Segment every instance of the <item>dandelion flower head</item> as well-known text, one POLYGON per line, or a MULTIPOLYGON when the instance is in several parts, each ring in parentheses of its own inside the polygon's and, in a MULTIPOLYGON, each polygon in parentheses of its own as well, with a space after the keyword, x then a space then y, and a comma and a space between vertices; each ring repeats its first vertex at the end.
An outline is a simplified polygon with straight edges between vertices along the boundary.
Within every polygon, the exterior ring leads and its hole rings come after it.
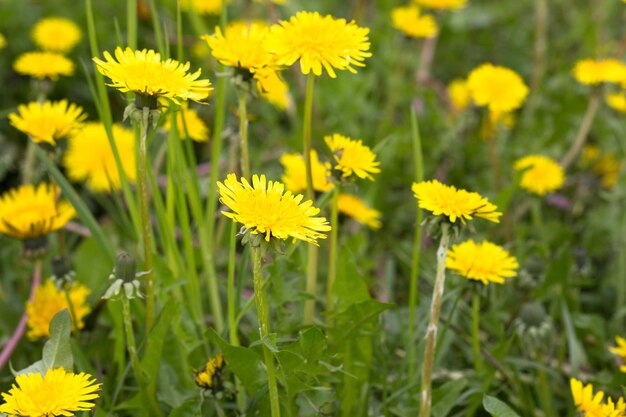
POLYGON ((626 93, 623 91, 619 92, 608 94, 605 98, 607 105, 616 111, 622 113, 626 113, 626 93))
POLYGON ((256 71, 254 77, 257 82, 257 90, 262 97, 280 110, 284 110, 291 106, 291 97, 287 83, 279 76, 277 71, 272 68, 265 68, 256 71))
POLYGON ((226 216, 241 224, 252 233, 265 235, 265 240, 269 241, 271 237, 285 240, 289 238, 297 239, 316 244, 318 239, 327 238, 324 233, 331 229, 324 217, 316 217, 320 210, 314 206, 311 200, 302 202, 303 194, 293 195, 290 191, 285 191, 285 187, 282 183, 275 181, 267 181, 265 176, 253 175, 252 185, 244 178, 238 181, 235 174, 229 174, 224 182, 218 182, 220 201, 228 207, 233 212, 221 212, 226 216))
POLYGON ((620 367, 620 372, 626 372, 626 340, 620 336, 616 336, 615 340, 618 346, 609 348, 609 351, 619 356, 621 360, 622 364, 620 367))
MULTIPOLYGON (((188 138, 198 142, 207 142, 209 139, 209 129, 207 125, 200 116, 197 111, 184 104, 181 109, 176 112, 176 122, 179 138, 182 139, 188 138)), ((171 116, 166 119, 164 129, 169 132, 172 129, 171 116)))
POLYGON ((115 59, 107 50, 103 53, 104 61, 96 57, 93 58, 99 72, 112 80, 109 85, 118 89, 122 92, 134 92, 144 96, 168 98, 177 104, 182 100, 190 100, 201 102, 207 98, 212 90, 211 82, 207 79, 199 79, 201 73, 200 69, 193 73, 187 73, 190 66, 189 62, 183 64, 173 59, 161 60, 161 55, 153 50, 133 50, 129 48, 123 49, 119 47, 114 51, 115 59))
POLYGON ((519 171, 523 171, 520 183, 521 187, 530 192, 537 195, 542 196, 550 192, 556 191, 562 187, 565 179, 564 171, 557 162, 547 157, 540 155, 529 155, 516 161, 514 168, 519 171))
POLYGON ((88 411, 94 407, 93 400, 99 397, 98 391, 100 386, 90 374, 68 372, 62 368, 49 369, 44 376, 38 373, 21 374, 16 377, 15 381, 8 393, 1 393, 5 403, 0 406, 0 412, 13 416, 33 417, 56 416, 72 416, 74 412, 88 411))
POLYGON ((448 96, 455 112, 460 112, 466 109, 471 103, 471 95, 469 90, 467 81, 462 79, 456 79, 448 84, 447 89, 448 96))
POLYGON ((468 86, 472 98, 475 104, 479 106, 487 106, 490 111, 501 113, 509 112, 521 107, 529 91, 523 80, 516 72, 511 69, 486 63, 478 67, 471 72, 468 77, 468 86))
POLYGON ((363 61, 372 55, 369 51, 370 45, 368 37, 369 29, 357 26, 354 21, 348 22, 344 19, 337 19, 330 15, 322 16, 317 12, 311 12, 299 11, 287 21, 282 21, 272 26, 266 42, 266 47, 268 51, 274 54, 277 65, 283 65, 290 66, 300 59, 300 68, 303 74, 312 73, 317 76, 321 76, 324 68, 331 78, 336 78, 336 70, 346 70, 356 73, 354 66, 361 67, 365 66, 363 61))
POLYGON ((516 258, 512 256, 502 247, 488 241, 477 243, 472 240, 468 240, 460 244, 454 245, 448 252, 446 260, 446 267, 467 278, 473 280, 481 281, 485 285, 491 282, 500 284, 504 283, 506 278, 511 278, 516 276, 516 270, 519 266, 516 258))
POLYGON ((475 192, 471 192, 443 184, 436 180, 431 180, 413 184, 412 189, 420 207, 431 212, 436 216, 442 215, 448 218, 454 224, 458 218, 464 225, 466 220, 470 220, 475 217, 480 217, 493 222, 498 223, 502 213, 496 211, 497 207, 479 194, 475 192))
POLYGON ((335 164, 334 169, 342 171, 342 177, 349 177, 354 174, 359 178, 373 180, 372 174, 380 173, 380 162, 375 161, 376 155, 369 147, 362 144, 362 140, 354 140, 348 137, 338 134, 334 134, 331 136, 326 136, 324 139, 328 147, 333 155, 335 164))
POLYGON ((407 36, 415 38, 431 38, 437 36, 437 24, 433 16, 421 14, 419 7, 414 4, 392 8, 391 17, 393 27, 399 30, 407 36))
MULTIPOLYGON (((182 10, 187 11, 192 9, 196 12, 203 15, 209 14, 212 15, 218 15, 221 13, 223 0, 181 0, 180 5, 182 10)), ((230 4, 230 0, 227 0, 225 4, 230 4)))
MULTIPOLYGON (((26 306, 26 313, 28 317, 28 335, 29 339, 33 340, 50 337, 49 328, 51 321, 57 313, 65 309, 70 310, 65 291, 66 290, 57 288, 52 280, 47 280, 35 289, 33 300, 28 302, 26 306)), ((73 325, 74 330, 84 328, 83 318, 91 311, 86 302, 89 291, 85 286, 75 281, 69 288, 69 295, 72 305, 73 318, 77 321, 73 325)))
POLYGON ((369 207, 363 200, 356 196, 351 194, 342 193, 338 197, 338 211, 352 218, 358 222, 365 225, 374 230, 380 229, 382 225, 380 219, 382 215, 379 211, 369 207))
POLYGON ((583 386, 582 382, 574 378, 570 378, 570 389, 578 412, 582 413, 586 417, 622 417, 626 409, 626 404, 621 396, 616 404, 612 399, 608 397, 605 404, 602 400, 606 394, 602 391, 594 393, 592 384, 583 386))
MULTIPOLYGON (((93 190, 99 192, 107 192, 121 189, 121 180, 113 152, 111 148, 107 133, 103 124, 99 122, 86 123, 83 129, 69 138, 66 152, 63 159, 63 163, 70 178, 75 181, 87 181, 87 185, 93 190)), ((114 140, 126 178, 130 182, 135 182, 136 176, 135 151, 135 140, 133 132, 116 123, 111 126, 114 140)))
POLYGON ((65 138, 79 131, 83 126, 82 121, 87 117, 82 108, 65 100, 58 101, 32 102, 27 104, 18 106, 17 113, 13 113, 9 114, 10 124, 22 132, 28 135, 35 143, 47 143, 54 146, 58 140, 65 138))
MULTIPOLYGON (((285 185, 286 189, 294 193, 304 192, 307 188, 306 171, 306 167, 303 155, 296 153, 286 153, 281 156, 280 161, 285 170, 282 180, 285 185)), ((335 187, 328 179, 330 175, 331 165, 327 162, 322 163, 319 159, 316 150, 311 150, 310 156, 313 181, 313 190, 321 192, 325 192, 335 187)))
POLYGON ((468 0, 414 0, 414 2, 421 6, 433 9, 444 10, 453 10, 461 8, 466 6, 468 0))
POLYGON ((195 378, 196 385, 207 390, 215 388, 215 386, 219 384, 220 375, 225 365, 222 353, 214 357, 209 359, 205 365, 203 369, 196 373, 195 378))
POLYGON ((598 85, 605 82, 610 83, 626 83, 626 64, 616 59, 608 58, 610 59, 586 59, 580 60, 576 63, 572 72, 575 79, 580 83, 588 85, 598 85))
POLYGON ((1 50, 5 48, 7 44, 6 39, 4 35, 0 33, 0 50, 1 50))
POLYGON ((53 81, 58 80, 59 76, 71 76, 74 72, 74 65, 72 61, 61 54, 56 52, 44 51, 38 51, 34 52, 26 52, 17 57, 13 65, 14 70, 18 73, 22 75, 30 76, 37 79, 49 79, 53 81))
POLYGON ((40 20, 36 23, 32 30, 32 37, 37 46, 44 50, 53 51, 61 53, 66 53, 70 51, 77 45, 81 38, 81 32, 79 27, 72 21, 68 19, 59 17, 48 17, 40 20))
POLYGON ((59 192, 56 186, 43 183, 36 187, 32 185, 24 185, 10 190, 0 195, 0 233, 20 240, 35 239, 46 235, 63 227, 75 214, 73 207, 67 202, 58 200, 59 192))

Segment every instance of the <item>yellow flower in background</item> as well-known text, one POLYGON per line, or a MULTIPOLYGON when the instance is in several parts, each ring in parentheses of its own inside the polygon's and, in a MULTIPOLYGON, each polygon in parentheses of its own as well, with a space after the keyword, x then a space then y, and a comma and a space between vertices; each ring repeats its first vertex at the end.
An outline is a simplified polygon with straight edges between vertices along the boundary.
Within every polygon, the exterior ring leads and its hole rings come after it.
POLYGON ((221 374, 225 364, 222 354, 219 354, 214 357, 209 359, 203 369, 195 374, 195 381, 196 385, 207 390, 214 390, 221 382, 221 374))
POLYGON ((391 18, 393 27, 399 30, 409 37, 420 38, 431 38, 437 36, 437 24, 433 16, 427 15, 422 15, 419 8, 416 5, 412 4, 407 6, 393 8, 391 12, 391 18))
MULTIPOLYGON (((208 14, 215 15, 219 15, 221 12, 223 0, 181 0, 180 2, 181 10, 188 11, 192 9, 196 12, 203 15, 208 14)), ((231 0, 227 0, 225 4, 230 4, 231 0)))
POLYGON ((584 59, 577 62, 572 72, 575 79, 582 84, 591 85, 598 85, 604 82, 615 83, 622 83, 626 82, 626 65, 618 59, 584 59))
POLYGON ((442 10, 452 10, 461 8, 466 6, 468 0, 412 0, 417 4, 428 8, 442 10))
POLYGON ((74 65, 71 60, 60 54, 55 52, 44 51, 38 52, 26 52, 17 57, 13 65, 14 69, 17 73, 39 79, 43 79, 48 78, 54 81, 58 80, 59 76, 71 76, 74 72, 74 65))
POLYGON ((302 73, 307 75, 311 72, 317 76, 321 75, 324 68, 331 78, 336 78, 335 70, 347 70, 356 74, 354 66, 361 67, 365 66, 363 61, 372 55, 369 51, 370 45, 368 37, 369 29, 357 26, 354 21, 348 22, 344 19, 337 19, 330 15, 322 16, 317 12, 309 12, 301 11, 287 21, 281 21, 271 27, 266 44, 268 51, 274 53, 277 65, 283 65, 290 66, 299 60, 302 73))
POLYGON ((607 105, 613 109, 621 113, 626 113, 626 93, 624 91, 608 94, 605 98, 607 105))
POLYGON ((0 33, 0 50, 1 50, 5 48, 7 44, 6 39, 4 35, 0 33))
POLYGON ((375 161, 376 155, 370 148, 362 144, 361 140, 354 140, 348 137, 338 134, 334 134, 331 136, 326 136, 324 139, 326 143, 333 155, 335 163, 334 169, 342 171, 342 177, 351 177, 354 173, 358 178, 373 180, 372 174, 380 173, 380 162, 375 161))
POLYGON ((175 60, 169 59, 162 61, 160 54, 152 50, 139 50, 133 51, 130 47, 123 50, 119 46, 114 52, 115 58, 107 51, 103 52, 105 62, 96 57, 92 58, 99 72, 111 79, 111 86, 116 88, 122 92, 133 92, 144 96, 168 98, 179 105, 181 100, 190 100, 201 102, 207 98, 213 89, 208 79, 198 79, 202 73, 200 69, 191 74, 187 72, 190 66, 189 61, 183 64, 175 60))
MULTIPOLYGON (((285 171, 282 180, 286 188, 293 193, 298 193, 303 192, 307 189, 306 172, 306 168, 303 155, 298 153, 285 153, 280 157, 280 162, 283 166, 285 171)), ((327 162, 323 163, 319 160, 317 152, 312 149, 310 153, 311 161, 311 165, 313 181, 313 190, 321 192, 325 192, 335 187, 328 179, 330 175, 331 165, 327 162)))
POLYGON ((262 97, 279 109, 284 110, 290 107, 292 103, 288 85, 278 74, 278 72, 270 68, 266 68, 255 71, 254 78, 257 82, 257 90, 262 97))
POLYGON ((460 112, 464 110, 471 105, 471 96, 467 81, 463 79, 456 79, 448 84, 447 89, 448 96, 455 112, 460 112))
POLYGON ((564 172, 560 165, 555 161, 547 157, 540 155, 529 155, 516 161, 513 168, 518 171, 523 171, 520 183, 520 186, 531 193, 541 196, 559 189, 563 186, 565 178, 564 172))
POLYGON ((609 351, 619 356, 621 361, 620 370, 622 372, 626 372, 626 340, 619 336, 615 336, 615 340, 617 344, 617 347, 613 347, 609 348, 609 351))
POLYGON ((602 186, 608 189, 613 188, 617 182, 622 169, 622 162, 618 160, 613 153, 602 153, 597 146, 588 145, 583 149, 582 156, 583 164, 591 168, 592 172, 600 177, 601 183, 602 186))
POLYGON ((10 124, 22 132, 28 135, 35 143, 47 143, 54 146, 58 140, 65 138, 81 129, 83 120, 87 117, 82 108, 65 100, 52 102, 48 101, 43 103, 37 102, 31 102, 25 105, 19 105, 16 113, 9 114, 10 124))
POLYGON ((0 406, 0 412, 13 416, 37 417, 58 416, 72 416, 74 412, 78 412, 91 410, 95 406, 92 401, 99 397, 98 391, 100 387, 90 374, 68 372, 62 368, 49 369, 44 376, 38 373, 23 374, 16 376, 15 382, 8 393, 1 393, 5 403, 0 406))
POLYGON ((242 224, 253 234, 265 235, 265 240, 269 241, 271 237, 285 240, 289 238, 298 239, 317 245, 317 239, 327 238, 324 233, 331 229, 324 217, 314 217, 321 211, 309 200, 302 203, 303 195, 294 195, 289 191, 285 191, 285 185, 276 181, 267 181, 265 175, 253 175, 252 185, 243 177, 239 183, 235 174, 229 174, 224 182, 217 182, 220 194, 220 201, 228 207, 232 212, 221 212, 227 217, 242 224))
POLYGON ((571 392, 578 412, 584 413, 584 417, 600 417, 605 416, 604 411, 604 406, 602 402, 605 394, 602 390, 594 394, 592 385, 590 384, 583 386, 582 382, 574 378, 570 378, 570 384, 571 392))
POLYGON ((338 211, 349 216, 358 222, 363 224, 375 230, 380 229, 382 225, 380 219, 382 215, 379 211, 371 208, 361 199, 354 195, 342 193, 338 197, 338 211))
POLYGON ((515 71, 501 66, 497 66, 487 63, 478 67, 471 72, 468 77, 468 86, 474 103, 479 106, 487 106, 489 110, 498 113, 510 112, 521 107, 529 91, 523 80, 515 71))
MULTIPOLYGON (((197 111, 185 105, 183 105, 180 111, 176 111, 176 122, 180 139, 184 139, 189 138, 198 142, 207 142, 209 139, 209 129, 205 122, 200 117, 197 111)), ((164 129, 169 132, 172 128, 171 123, 171 116, 166 118, 166 121, 164 125, 164 129)))
POLYGON ((42 183, 37 187, 30 185, 23 185, 7 191, 0 196, 0 233, 20 240, 33 239, 44 236, 63 227, 75 214, 73 207, 67 202, 58 200, 59 192, 56 186, 42 183))
POLYGON ((486 198, 475 192, 470 192, 443 184, 436 180, 418 182, 413 184, 412 189, 420 207, 431 212, 436 216, 442 215, 448 218, 450 222, 455 223, 458 218, 463 224, 474 217, 480 217, 499 224, 499 217, 503 214, 496 211, 497 207, 486 198))
POLYGON ((223 35, 220 28, 216 26, 214 35, 205 35, 201 38, 205 40, 211 49, 211 53, 218 61, 224 65, 237 68, 244 69, 252 73, 259 69, 264 68, 272 64, 273 58, 265 48, 265 40, 269 32, 269 27, 265 22, 259 21, 249 22, 237 21, 229 24, 223 35))
POLYGON ((483 119, 481 126, 480 134, 481 138, 487 141, 491 140, 495 138, 497 133, 500 128, 509 129, 513 127, 515 123, 515 118, 512 112, 499 112, 489 111, 487 118, 483 119))
MULTIPOLYGON (((71 136, 68 140, 68 147, 63 158, 63 164, 66 169, 69 178, 75 181, 86 181, 89 188, 98 192, 105 192, 121 189, 121 181, 112 149, 104 125, 99 122, 91 122, 86 124, 82 130, 71 136)), ((125 175, 129 182, 135 182, 136 176, 135 149, 135 142, 134 133, 120 124, 114 123, 112 127, 113 136, 125 175)))
POLYGON ((77 282, 73 283, 69 289, 69 295, 72 305, 72 310, 68 303, 66 294, 64 289, 58 289, 52 280, 45 280, 47 281, 35 289, 33 300, 28 302, 26 306, 26 313, 28 317, 28 331, 27 336, 32 340, 36 340, 40 338, 50 338, 49 330, 50 322, 57 313, 65 309, 74 313, 76 322, 72 324, 74 330, 84 328, 83 318, 91 311, 86 302, 89 291, 85 286, 77 282))
POLYGON ((519 266, 517 259, 502 247, 488 241, 477 243, 472 240, 468 240, 460 244, 454 245, 448 252, 446 260, 446 267, 454 271, 458 274, 472 280, 480 281, 486 285, 491 282, 501 284, 505 283, 505 279, 517 276, 516 270, 519 266))
POLYGON ((41 49, 63 53, 69 52, 77 45, 81 38, 81 32, 79 27, 72 21, 68 19, 59 17, 48 17, 39 20, 34 26, 31 34, 36 45, 41 49))

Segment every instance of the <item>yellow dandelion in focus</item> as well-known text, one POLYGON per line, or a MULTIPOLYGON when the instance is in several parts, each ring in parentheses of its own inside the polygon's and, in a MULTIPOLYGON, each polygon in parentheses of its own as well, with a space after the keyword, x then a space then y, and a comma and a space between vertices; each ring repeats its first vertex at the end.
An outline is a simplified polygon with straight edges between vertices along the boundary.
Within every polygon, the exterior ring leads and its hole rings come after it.
POLYGON ((267 242, 271 237, 285 240, 290 238, 302 240, 310 243, 317 244, 317 239, 327 238, 324 233, 331 229, 324 217, 314 217, 321 211, 309 200, 302 203, 303 195, 294 195, 289 191, 285 191, 285 185, 276 181, 267 181, 265 176, 253 175, 252 185, 243 177, 239 183, 235 174, 229 174, 226 181, 217 183, 220 194, 220 201, 228 207, 233 212, 221 212, 226 216, 242 224, 253 234, 264 234, 267 242))
POLYGON ((468 86, 474 103, 479 106, 487 106, 489 110, 498 113, 510 112, 521 107, 529 91, 523 80, 515 71, 501 66, 497 66, 487 63, 478 67, 471 72, 468 77, 468 86))
POLYGON ((71 60, 60 54, 55 52, 44 51, 38 52, 26 52, 17 57, 13 65, 14 69, 17 73, 39 79, 43 79, 48 78, 54 81, 58 80, 59 76, 71 76, 74 72, 74 65, 71 60))
POLYGON ((7 44, 6 39, 4 35, 0 33, 0 50, 1 50, 5 48, 7 44))
POLYGON ((560 165, 555 161, 547 157, 540 155, 528 155, 516 161, 514 165, 515 170, 523 171, 520 183, 520 186, 531 193, 541 196, 559 189, 563 186, 565 178, 564 172, 560 165))
POLYGON ((456 112, 460 112, 466 109, 471 103, 471 95, 469 90, 467 81, 462 79, 454 79, 447 87, 447 92, 454 111, 456 112))
POLYGON ((580 83, 588 85, 598 85, 604 82, 613 83, 622 83, 626 82, 626 64, 616 59, 600 59, 596 60, 592 59, 584 59, 577 62, 572 72, 575 79, 580 83))
MULTIPOLYGON (((83 129, 69 138, 68 147, 63 159, 63 163, 70 179, 77 181, 87 181, 87 185, 93 190, 99 192, 105 192, 121 189, 121 180, 112 149, 104 125, 99 122, 86 123, 83 129)), ((136 176, 135 149, 135 141, 134 132, 116 123, 111 126, 114 140, 126 178, 130 182, 135 182, 136 176)))
POLYGON ((254 77, 257 82, 257 89, 260 95, 274 106, 282 110, 284 110, 291 107, 291 97, 288 86, 281 78, 275 70, 267 68, 265 69, 257 70, 254 77))
POLYGON ((414 0, 414 2, 421 6, 433 9, 444 10, 452 10, 461 8, 466 6, 468 0, 414 0))
MULTIPOLYGON (((218 15, 221 13, 223 0, 181 0, 180 4, 181 10, 185 11, 189 11, 192 9, 196 12, 203 15, 209 14, 214 15, 218 15)), ((225 3, 230 4, 230 0, 225 3)))
POLYGON ((348 137, 338 134, 334 134, 331 136, 326 136, 324 139, 327 145, 333 154, 335 162, 334 168, 343 172, 342 177, 349 177, 354 174, 359 178, 373 180, 373 177, 369 174, 375 174, 380 172, 380 162, 375 161, 376 157, 375 153, 368 147, 362 144, 361 140, 354 140, 348 137))
POLYGON ((370 45, 368 37, 369 29, 357 26, 354 21, 348 22, 344 19, 337 19, 330 15, 322 16, 317 12, 309 12, 301 11, 287 21, 281 21, 270 28, 270 33, 267 38, 266 47, 270 52, 274 54, 277 65, 283 65, 290 66, 300 59, 300 68, 303 74, 311 73, 321 77, 324 68, 331 78, 336 78, 335 70, 347 70, 356 74, 354 66, 361 67, 365 66, 363 61, 372 55, 369 51, 370 45))
POLYGON ((59 192, 56 186, 41 183, 37 188, 32 185, 24 185, 10 190, 0 195, 0 233, 20 240, 35 239, 46 235, 63 227, 76 214, 73 208, 67 201, 58 201, 59 192))
POLYGON ((85 286, 77 282, 73 283, 69 289, 69 297, 73 307, 70 309, 65 291, 57 288, 52 280, 48 280, 35 289, 33 300, 28 302, 26 306, 27 322, 29 330, 27 336, 32 340, 50 337, 49 328, 51 321, 57 313, 65 309, 71 311, 76 315, 71 318, 77 320, 72 325, 74 330, 84 328, 83 318, 91 311, 86 302, 89 291, 85 286))
POLYGON ((617 344, 617 347, 613 347, 609 348, 609 351, 619 356, 621 361, 620 372, 626 372, 626 340, 620 336, 616 336, 615 340, 617 344))
POLYGON ((446 260, 446 267, 454 271, 458 274, 472 280, 480 281, 486 285, 490 282, 501 284, 505 283, 505 279, 516 276, 516 269, 520 267, 515 257, 510 255, 510 253, 500 246, 488 241, 477 243, 472 240, 468 240, 460 244, 454 245, 448 252, 446 260))
POLYGON ((474 217, 480 217, 499 224, 499 217, 503 214, 496 211, 497 207, 479 194, 475 192, 470 192, 443 184, 436 180, 418 182, 413 184, 412 189, 420 207, 431 212, 436 216, 442 215, 448 218, 450 222, 455 223, 458 218, 463 224, 474 217))
POLYGON ((221 384, 221 374, 225 365, 224 359, 222 354, 219 354, 214 357, 209 359, 203 369, 195 373, 195 384, 201 388, 208 390, 217 390, 221 384))
MULTIPOLYGON (((196 110, 183 105, 182 109, 176 112, 176 123, 180 139, 184 139, 189 138, 198 142, 207 142, 209 139, 209 129, 205 122, 200 117, 196 110)), ((172 128, 171 117, 168 117, 165 122, 164 129, 169 132, 172 128)))
POLYGON ((79 27, 72 21, 68 19, 59 17, 47 17, 38 21, 33 28, 32 33, 32 37, 36 45, 42 49, 52 51, 63 53, 67 53, 77 45, 81 38, 81 32, 79 27))
MULTIPOLYGON (((303 155, 296 153, 286 153, 281 156, 280 161, 285 170, 282 180, 285 185, 286 189, 294 193, 304 192, 307 188, 306 173, 306 168, 303 155)), ((328 179, 330 175, 331 165, 327 162, 323 163, 319 160, 317 152, 312 149, 310 153, 311 161, 311 165, 313 181, 313 190, 321 192, 325 192, 335 187, 328 179)))
POLYGON ((371 208, 361 199, 354 195, 341 193, 338 197, 338 211, 349 216, 358 222, 367 226, 375 230, 380 229, 382 225, 380 219, 382 215, 379 211, 371 208))
POLYGON ((247 22, 239 21, 230 23, 223 34, 220 28, 216 26, 214 35, 205 35, 201 38, 205 40, 211 49, 211 54, 221 63, 227 66, 244 69, 252 73, 259 69, 269 66, 272 62, 273 58, 264 47, 266 38, 269 32, 269 26, 263 21, 247 22))
POLYGON ((82 121, 87 117, 82 108, 65 100, 55 102, 47 101, 43 103, 37 102, 31 102, 25 105, 19 105, 16 113, 9 114, 9 119, 12 126, 26 134, 36 143, 47 143, 51 145, 55 145, 57 141, 75 133, 82 128, 82 121))
POLYGON ((90 374, 68 372, 62 368, 49 369, 44 376, 38 373, 33 373, 18 375, 8 393, 1 393, 5 403, 0 406, 0 412, 13 416, 34 417, 59 416, 72 416, 74 412, 89 411, 95 406, 93 400, 99 398, 98 390, 100 386, 90 374))
POLYGON ((578 412, 583 412, 585 417, 593 417, 604 416, 602 400, 604 397, 604 391, 599 391, 594 394, 592 385, 590 384, 583 386, 582 382, 574 378, 570 378, 570 389, 578 412))
POLYGON ((161 56, 153 50, 139 50, 133 51, 130 47, 123 50, 119 47, 114 51, 115 58, 108 52, 104 51, 105 62, 96 57, 93 58, 99 72, 112 80, 110 86, 117 88, 122 92, 133 92, 143 96, 168 98, 179 105, 181 100, 192 100, 200 102, 207 98, 212 90, 211 82, 207 79, 198 79, 202 73, 200 69, 191 74, 187 72, 190 66, 189 61, 183 64, 173 59, 161 60, 161 56))
POLYGON ((406 6, 393 8, 391 12, 391 18, 393 27, 399 30, 409 37, 418 38, 431 38, 437 36, 437 24, 433 16, 421 14, 419 7, 413 4, 406 6))
POLYGON ((621 113, 626 113, 626 95, 624 91, 608 94, 605 98, 607 105, 613 109, 621 113))

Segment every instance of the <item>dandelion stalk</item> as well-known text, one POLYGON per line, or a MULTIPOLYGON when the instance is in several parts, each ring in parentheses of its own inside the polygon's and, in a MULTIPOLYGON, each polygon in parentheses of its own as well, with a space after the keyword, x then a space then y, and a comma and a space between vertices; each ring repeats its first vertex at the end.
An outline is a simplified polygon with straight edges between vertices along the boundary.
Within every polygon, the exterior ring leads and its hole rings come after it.
POLYGON ((334 308, 333 291, 334 283, 336 279, 337 269, 338 243, 338 203, 341 185, 336 182, 333 192, 331 203, 330 226, 331 224, 329 257, 328 268, 327 287, 326 308, 327 322, 329 321, 329 317, 334 308))
POLYGON ((274 359, 272 353, 265 343, 266 340, 269 336, 270 329, 269 320, 269 307, 267 297, 263 287, 262 266, 262 255, 259 248, 253 247, 251 252, 253 263, 253 276, 254 290, 259 326, 260 337, 262 342, 268 382, 268 387, 272 417, 280 417, 280 404, 279 400, 274 359))
POLYGON ((600 104, 601 93, 600 89, 596 89, 589 98, 588 106, 575 139, 570 148, 560 162, 561 167, 566 170, 574 161, 583 147, 590 131, 592 124, 600 104))
POLYGON ((479 335, 480 304, 480 295, 476 290, 472 296, 472 334, 472 350, 473 354, 474 366, 476 374, 479 374, 482 368, 479 335))
MULTIPOLYGON (((303 117, 303 144, 307 186, 306 193, 306 198, 312 201, 314 200, 314 195, 312 171, 311 160, 311 133, 313 98, 315 77, 312 73, 308 74, 303 117)), ((317 286, 317 268, 318 248, 314 245, 308 245, 308 257, 306 287, 306 292, 315 297, 317 286)), ((304 316, 303 325, 312 325, 315 306, 315 298, 305 300, 304 316)))
POLYGON ((427 328, 426 337, 426 342, 423 359, 422 372, 421 400, 419 417, 430 417, 431 413, 432 397, 432 372, 434 361, 436 343, 436 339, 445 281, 445 266, 447 253, 450 240, 449 230, 451 226, 444 221, 441 225, 441 237, 439 247, 437 251, 437 264, 436 277, 431 304, 429 323, 427 328))
POLYGON ((240 159, 242 176, 248 180, 250 180, 250 165, 248 145, 248 131, 247 108, 246 103, 247 93, 242 86, 238 94, 239 125, 240 139, 240 153, 241 151, 240 159))

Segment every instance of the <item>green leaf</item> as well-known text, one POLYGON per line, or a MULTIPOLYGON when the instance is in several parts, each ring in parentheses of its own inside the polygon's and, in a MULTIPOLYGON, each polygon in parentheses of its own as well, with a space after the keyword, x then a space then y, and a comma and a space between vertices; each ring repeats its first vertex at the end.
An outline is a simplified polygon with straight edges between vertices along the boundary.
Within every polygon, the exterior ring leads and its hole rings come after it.
POLYGON ((486 411, 487 411, 494 417, 521 417, 504 402, 494 397, 487 395, 483 396, 483 405, 486 411))
POLYGON ((66 308, 54 316, 50 323, 50 338, 44 346, 43 351, 42 363, 44 371, 61 367, 68 371, 73 371, 73 358, 71 348, 70 339, 72 323, 70 315, 66 308))
POLYGON ((434 417, 444 417, 449 416, 450 412, 460 399, 460 394, 467 384, 467 380, 465 379, 456 380, 450 381, 433 391, 433 399, 434 405, 432 408, 432 413, 434 417))
POLYGON ((569 349, 569 357, 573 375, 576 375, 581 365, 587 363, 587 359, 584 348, 582 346, 576 335, 569 310, 566 302, 562 302, 562 311, 569 349))
POLYGON ((201 416, 201 401, 199 397, 196 397, 188 400, 178 407, 174 408, 167 417, 190 417, 201 416))

